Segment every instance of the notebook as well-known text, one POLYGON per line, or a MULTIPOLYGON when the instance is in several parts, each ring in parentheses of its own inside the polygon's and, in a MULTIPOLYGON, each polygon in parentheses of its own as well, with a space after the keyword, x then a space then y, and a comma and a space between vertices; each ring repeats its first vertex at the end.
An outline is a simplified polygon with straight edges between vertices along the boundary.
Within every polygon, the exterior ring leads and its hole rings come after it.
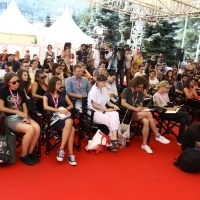
POLYGON ((180 108, 175 109, 177 110, 169 110, 164 113, 166 113, 170 114, 177 113, 178 112, 180 108))

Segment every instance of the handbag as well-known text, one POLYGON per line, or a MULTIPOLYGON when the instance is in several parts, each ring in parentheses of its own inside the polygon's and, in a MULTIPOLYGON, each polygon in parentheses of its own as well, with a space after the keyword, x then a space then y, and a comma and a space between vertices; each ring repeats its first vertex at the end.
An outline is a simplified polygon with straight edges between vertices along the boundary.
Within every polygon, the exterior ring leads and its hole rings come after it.
POLYGON ((15 143, 16 139, 16 135, 12 134, 14 133, 9 133, 7 125, 6 124, 6 129, 5 134, 0 134, 0 164, 14 164, 16 159, 16 147, 15 143))
POLYGON ((108 149, 106 148, 113 145, 111 144, 109 136, 108 136, 103 133, 98 129, 93 138, 91 139, 93 140, 88 140, 88 144, 85 148, 88 152, 89 150, 91 151, 95 151, 95 154, 99 153, 99 151, 102 151, 108 149))
POLYGON ((32 98, 28 99, 27 99, 26 103, 28 111, 35 112, 36 110, 36 104, 34 99, 32 98))
POLYGON ((125 124, 124 121, 126 116, 128 112, 128 108, 121 123, 118 129, 118 143, 121 144, 121 148, 125 147, 126 145, 126 141, 130 139, 130 125, 132 121, 132 119, 131 119, 129 124, 125 124))

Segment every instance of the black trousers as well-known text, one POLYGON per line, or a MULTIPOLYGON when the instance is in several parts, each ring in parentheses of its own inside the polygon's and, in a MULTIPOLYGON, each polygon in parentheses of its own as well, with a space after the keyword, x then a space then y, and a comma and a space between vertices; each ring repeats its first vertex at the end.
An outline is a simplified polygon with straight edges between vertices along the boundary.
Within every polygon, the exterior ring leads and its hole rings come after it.
POLYGON ((179 112, 172 114, 166 114, 164 115, 164 119, 174 121, 180 123, 178 138, 178 142, 181 143, 183 133, 185 129, 186 124, 188 126, 190 126, 191 123, 189 119, 188 113, 183 111, 179 111, 179 112))

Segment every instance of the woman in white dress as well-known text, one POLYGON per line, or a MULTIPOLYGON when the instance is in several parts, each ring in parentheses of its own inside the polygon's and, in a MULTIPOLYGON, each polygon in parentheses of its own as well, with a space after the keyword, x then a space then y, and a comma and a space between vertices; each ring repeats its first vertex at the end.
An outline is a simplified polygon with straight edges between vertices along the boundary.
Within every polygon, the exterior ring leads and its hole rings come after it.
POLYGON ((101 74, 97 76, 97 81, 95 85, 94 85, 89 93, 88 98, 88 107, 91 109, 95 110, 94 117, 94 122, 98 124, 103 124, 107 126, 110 131, 110 136, 111 142, 113 146, 109 147, 109 150, 113 152, 117 152, 117 148, 119 147, 117 140, 117 131, 120 124, 118 111, 115 111, 120 109, 115 105, 110 102, 110 98, 108 95, 107 89, 106 88, 107 78, 105 75, 101 74), (106 105, 110 107, 112 108, 107 108, 106 105))

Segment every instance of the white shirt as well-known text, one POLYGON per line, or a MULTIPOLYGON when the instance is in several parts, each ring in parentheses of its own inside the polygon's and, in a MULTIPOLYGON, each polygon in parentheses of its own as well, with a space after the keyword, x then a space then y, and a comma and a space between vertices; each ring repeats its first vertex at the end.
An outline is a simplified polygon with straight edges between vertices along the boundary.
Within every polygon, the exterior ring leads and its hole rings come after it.
POLYGON ((111 84, 107 82, 106 85, 107 90, 108 94, 110 93, 114 93, 116 97, 117 95, 118 97, 118 91, 117 90, 116 83, 114 82, 111 84))
POLYGON ((144 73, 144 70, 142 75, 140 72, 136 72, 134 76, 134 78, 138 76, 142 76, 147 74, 144 73))
POLYGON ((149 84, 151 85, 154 84, 152 85, 157 85, 159 82, 157 78, 155 76, 154 80, 151 80, 149 77, 149 84))
POLYGON ((110 96, 109 98, 108 93, 106 87, 105 87, 101 89, 97 88, 95 84, 91 89, 88 95, 88 108, 95 110, 97 112, 103 112, 99 110, 98 110, 94 108, 93 109, 92 102, 93 101, 100 106, 107 108, 106 107, 106 103, 110 100, 110 96))
POLYGON ((0 69, 0 78, 4 78, 4 77, 7 72, 6 73, 5 69, 0 69))
POLYGON ((112 59, 113 52, 110 50, 108 54, 105 55, 105 56, 106 59, 110 59, 108 65, 107 69, 109 70, 110 69, 112 64, 113 58, 112 59))
POLYGON ((94 49, 93 52, 93 57, 92 57, 94 60, 94 65, 95 69, 99 69, 98 68, 100 61, 100 54, 98 50, 94 49))
POLYGON ((126 57, 126 67, 128 70, 131 66, 131 61, 132 57, 131 54, 127 54, 126 57))

